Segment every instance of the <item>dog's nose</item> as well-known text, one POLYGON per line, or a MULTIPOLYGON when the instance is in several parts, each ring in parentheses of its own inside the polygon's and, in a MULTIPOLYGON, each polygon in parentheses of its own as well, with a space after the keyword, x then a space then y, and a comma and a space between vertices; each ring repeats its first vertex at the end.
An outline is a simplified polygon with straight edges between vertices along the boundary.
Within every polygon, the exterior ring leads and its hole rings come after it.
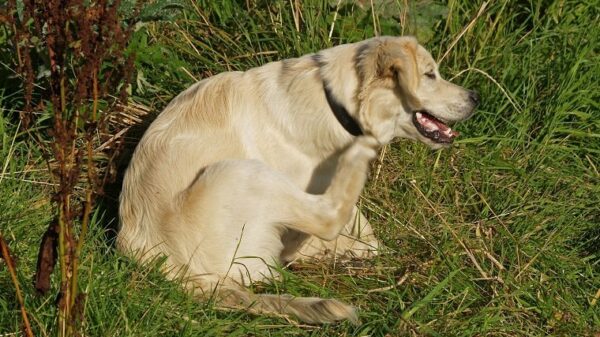
POLYGON ((478 105, 480 101, 480 98, 477 92, 475 91, 469 91, 469 98, 472 102, 474 105, 478 105))

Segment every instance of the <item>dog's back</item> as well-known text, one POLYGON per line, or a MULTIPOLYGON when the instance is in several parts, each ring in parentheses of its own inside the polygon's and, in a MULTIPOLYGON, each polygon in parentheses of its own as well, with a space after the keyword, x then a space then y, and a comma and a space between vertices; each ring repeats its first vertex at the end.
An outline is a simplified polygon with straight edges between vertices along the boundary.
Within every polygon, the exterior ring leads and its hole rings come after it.
POLYGON ((231 108, 231 101, 235 99, 235 83, 239 84, 242 73, 232 72, 218 75, 197 83, 174 98, 148 129, 137 146, 125 175, 120 200, 120 214, 121 228, 118 235, 117 242, 120 249, 148 258, 154 255, 150 251, 158 246, 162 240, 159 236, 161 223, 170 217, 179 195, 186 190, 203 167, 226 158, 242 158, 242 147, 235 135, 232 127, 231 108), (205 139, 219 140, 208 144, 205 139))

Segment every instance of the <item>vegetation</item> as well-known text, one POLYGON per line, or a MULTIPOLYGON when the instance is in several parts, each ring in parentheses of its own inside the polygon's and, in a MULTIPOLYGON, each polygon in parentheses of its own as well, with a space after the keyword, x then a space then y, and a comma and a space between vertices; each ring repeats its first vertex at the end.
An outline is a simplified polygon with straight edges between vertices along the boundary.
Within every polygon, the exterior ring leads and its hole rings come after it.
MULTIPOLYGON (((304 263, 283 270, 283 280, 272 285, 257 285, 255 290, 339 298, 359 306, 361 323, 308 326, 280 317, 253 316, 242 312, 217 310, 212 304, 194 301, 174 282, 166 281, 155 266, 140 266, 113 249, 112 242, 118 184, 107 186, 103 204, 93 209, 79 264, 79 289, 87 295, 81 301, 81 320, 76 332, 89 336, 274 336, 295 335, 330 336, 598 336, 600 329, 600 118, 599 7, 595 1, 531 0, 468 2, 451 0, 379 1, 316 0, 306 1, 194 1, 156 0, 139 10, 134 1, 124 1, 119 8, 123 21, 132 31, 126 53, 135 57, 128 104, 119 123, 137 119, 143 111, 159 112, 178 92, 198 80, 227 70, 243 70, 279 59, 298 56, 341 43, 351 42, 377 35, 415 34, 433 54, 446 78, 479 92, 483 102, 473 118, 457 127, 463 135, 451 149, 433 152, 423 145, 401 140, 383 150, 360 204, 387 248, 373 261, 304 263)), ((61 274, 54 272, 48 295, 37 295, 33 282, 41 237, 59 212, 51 197, 58 183, 46 165, 47 152, 38 139, 49 140, 47 130, 55 116, 51 109, 34 109, 36 124, 27 132, 20 127, 19 111, 25 111, 27 92, 19 76, 11 26, 0 26, 0 230, 15 261, 16 277, 34 336, 58 335, 56 296, 60 292, 61 274)), ((0 336, 24 336, 20 302, 6 260, 0 260, 0 336)), ((131 151, 141 132, 131 129, 125 140, 131 151)), ((0 22, 8 22, 4 7, 0 3, 0 22)), ((35 83, 48 81, 41 69, 35 83)), ((77 234, 82 222, 74 221, 77 234)))
MULTIPOLYGON (((16 75, 20 77, 24 94, 24 106, 19 112, 19 125, 39 147, 54 186, 51 194, 55 211, 40 244, 35 279, 35 289, 43 296, 51 289, 50 277, 58 261, 60 280, 57 303, 58 336, 73 336, 83 320, 82 312, 86 294, 79 289, 79 263, 95 200, 111 175, 111 165, 119 147, 120 130, 110 127, 110 120, 115 118, 117 102, 125 102, 133 54, 124 55, 131 29, 122 28, 119 15, 120 3, 104 0, 86 3, 77 0, 49 1, 30 0, 17 3, 12 0, 6 6, 6 22, 15 54, 16 75)), ((6 243, 1 241, 4 259, 7 263, 18 297, 20 292, 10 251, 6 243)), ((19 303, 27 337, 32 335, 24 303, 20 298, 19 303)))

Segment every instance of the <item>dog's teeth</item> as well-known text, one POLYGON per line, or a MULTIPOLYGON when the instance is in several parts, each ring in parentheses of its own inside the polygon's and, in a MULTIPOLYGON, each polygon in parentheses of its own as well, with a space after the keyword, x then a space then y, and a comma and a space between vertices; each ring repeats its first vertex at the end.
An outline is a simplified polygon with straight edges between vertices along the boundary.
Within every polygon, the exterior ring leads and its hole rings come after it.
POLYGON ((430 131, 435 131, 439 130, 439 128, 437 124, 428 120, 425 120, 423 124, 423 126, 427 128, 430 131))
POLYGON ((421 113, 417 112, 416 111, 415 115, 419 124, 421 124, 427 131, 431 132, 439 130, 439 125, 438 127, 437 123, 426 117, 421 113))

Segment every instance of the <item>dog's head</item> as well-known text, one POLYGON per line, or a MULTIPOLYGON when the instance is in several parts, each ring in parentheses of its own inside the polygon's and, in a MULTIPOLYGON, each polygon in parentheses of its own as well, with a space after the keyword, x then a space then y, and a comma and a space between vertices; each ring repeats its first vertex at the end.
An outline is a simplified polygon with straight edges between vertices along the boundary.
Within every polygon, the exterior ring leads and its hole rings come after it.
POLYGON ((419 140, 433 148, 439 148, 451 144, 458 133, 449 126, 456 122, 463 121, 471 116, 479 100, 477 93, 451 83, 441 78, 436 63, 430 54, 413 37, 382 37, 370 40, 360 47, 357 54, 357 70, 360 83, 358 95, 359 104, 358 121, 364 133, 372 135, 384 144, 397 137, 419 140))

